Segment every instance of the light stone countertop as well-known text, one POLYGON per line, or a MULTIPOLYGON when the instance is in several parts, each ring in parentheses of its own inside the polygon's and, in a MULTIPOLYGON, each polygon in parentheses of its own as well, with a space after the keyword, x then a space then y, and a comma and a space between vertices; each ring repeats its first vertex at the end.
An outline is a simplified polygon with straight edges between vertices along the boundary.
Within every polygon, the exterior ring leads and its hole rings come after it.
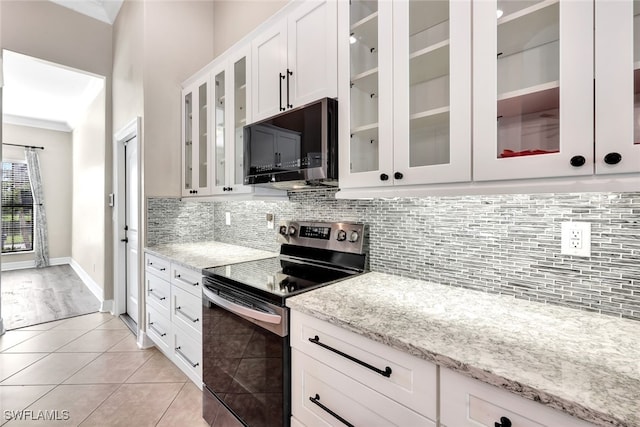
POLYGON ((146 247, 145 251, 183 265, 185 267, 199 270, 210 267, 214 267, 275 257, 279 255, 278 253, 212 241, 204 241, 206 242, 164 244, 146 247))
POLYGON ((497 295, 378 273, 368 273, 288 299, 287 306, 431 362, 539 402, 600 426, 640 427, 640 322, 622 319, 497 295))

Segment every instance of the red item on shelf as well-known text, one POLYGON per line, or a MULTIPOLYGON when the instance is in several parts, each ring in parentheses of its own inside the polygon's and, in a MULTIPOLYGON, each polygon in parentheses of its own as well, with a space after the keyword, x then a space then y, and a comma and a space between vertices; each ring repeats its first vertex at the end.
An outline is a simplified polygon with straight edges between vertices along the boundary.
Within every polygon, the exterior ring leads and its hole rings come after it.
POLYGON ((535 155, 555 153, 559 152, 559 150, 540 150, 542 149, 529 150, 515 151, 507 149, 504 149, 502 153, 500 153, 499 157, 502 158, 515 157, 535 155))

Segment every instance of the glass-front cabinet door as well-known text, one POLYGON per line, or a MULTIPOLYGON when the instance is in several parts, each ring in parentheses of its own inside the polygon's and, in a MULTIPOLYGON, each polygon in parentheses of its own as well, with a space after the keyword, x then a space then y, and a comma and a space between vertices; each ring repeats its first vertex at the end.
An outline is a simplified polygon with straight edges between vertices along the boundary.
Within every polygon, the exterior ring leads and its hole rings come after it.
POLYGON ((338 40, 340 64, 338 76, 339 96, 340 159, 339 174, 340 186, 344 188, 393 185, 393 108, 392 1, 353 0, 338 3, 339 31, 338 40))
POLYGON ((473 136, 474 180, 491 180, 589 175, 593 173, 593 4, 587 1, 531 0, 484 0, 474 3, 473 22, 474 60, 473 136))
POLYGON ((214 182, 213 187, 215 192, 221 191, 226 188, 226 168, 227 130, 226 126, 227 112, 226 106, 227 102, 226 93, 226 87, 225 70, 223 66, 222 69, 217 69, 213 70, 213 98, 215 106, 212 117, 215 131, 214 138, 214 182))
POLYGON ((595 133, 595 162, 597 174, 640 172, 640 1, 617 1, 595 0, 595 114, 596 120, 595 133))
POLYGON ((394 158, 393 176, 396 184, 413 184, 469 181, 471 176, 471 2, 463 0, 450 1, 446 0, 405 0, 394 2, 394 158))
POLYGON ((183 170, 182 183, 182 194, 186 196, 205 195, 209 194, 211 169, 209 164, 210 134, 209 107, 209 80, 207 76, 186 87, 183 91, 182 146, 182 166, 183 170))
POLYGON ((252 186, 243 186, 243 159, 244 155, 243 136, 243 130, 249 118, 248 102, 251 94, 247 83, 250 77, 249 46, 244 49, 237 49, 212 70, 213 79, 215 83, 214 89, 214 99, 216 104, 214 122, 216 131, 215 136, 215 173, 214 194, 235 194, 252 192, 252 186))
POLYGON ((471 173, 471 2, 466 0, 450 1, 399 0, 393 2, 381 1, 352 0, 340 3, 339 26, 343 40, 339 42, 341 58, 349 58, 349 69, 339 73, 340 96, 339 103, 341 121, 340 184, 343 188, 371 187, 469 181, 471 173))
POLYGON ((233 128, 230 128, 233 149, 229 153, 229 163, 231 166, 229 172, 229 186, 235 194, 240 192, 244 193, 252 191, 252 187, 243 185, 244 173, 244 144, 243 131, 246 124, 251 121, 251 115, 250 102, 251 98, 250 71, 250 49, 248 45, 246 49, 242 49, 230 58, 230 65, 232 69, 233 76, 233 80, 230 86, 233 94, 233 108, 232 112, 233 122, 233 128))

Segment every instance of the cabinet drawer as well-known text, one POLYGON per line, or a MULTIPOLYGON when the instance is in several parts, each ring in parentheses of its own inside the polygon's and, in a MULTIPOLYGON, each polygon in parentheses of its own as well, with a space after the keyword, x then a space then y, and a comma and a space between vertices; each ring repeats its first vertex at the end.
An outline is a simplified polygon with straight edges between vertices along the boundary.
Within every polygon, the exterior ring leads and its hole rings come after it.
POLYGON ((431 419, 436 419, 437 403, 437 369, 436 365, 412 356, 325 322, 292 310, 291 315, 291 346, 301 351, 398 402, 431 419), (345 356, 351 357, 369 365, 369 368, 345 356), (387 377, 382 374, 388 367, 391 374, 387 377), (330 349, 335 349, 344 355, 338 354, 330 349), (377 369, 382 372, 377 372, 370 368, 377 369))
POLYGON ((569 427, 594 427, 594 425, 570 416, 562 412, 543 405, 494 386, 464 376, 447 369, 442 368, 440 385, 441 395, 441 422, 446 425, 460 427, 477 427, 482 426, 493 427, 500 422, 501 416, 509 419, 513 426, 524 427, 558 426, 569 427))
POLYGON ((145 285, 146 301, 147 305, 150 305, 157 309, 163 316, 170 318, 170 284, 166 281, 152 274, 145 272, 145 285))
POLYGON ((202 322, 202 298, 193 295, 175 286, 172 286, 171 313, 173 323, 180 326, 195 339, 201 340, 202 322))
POLYGON ((170 277, 169 273, 170 271, 170 262, 160 257, 146 253, 145 256, 145 271, 149 272, 165 280, 169 281, 170 277))
POLYGON ((306 426, 343 426, 347 422, 353 425, 372 426, 436 426, 435 422, 426 418, 335 370, 294 349, 292 353, 292 408, 293 416, 306 426))
POLYGON ((172 361, 199 387, 201 387, 202 381, 202 346, 201 342, 193 338, 180 327, 174 324, 173 331, 173 340, 172 361))
POLYGON ((176 286, 200 298, 202 294, 202 273, 173 263, 171 264, 171 283, 176 286))
POLYGON ((147 304, 146 330, 149 337, 163 353, 170 356, 172 352, 172 348, 171 339, 172 337, 171 324, 168 318, 162 315, 151 305, 147 304))

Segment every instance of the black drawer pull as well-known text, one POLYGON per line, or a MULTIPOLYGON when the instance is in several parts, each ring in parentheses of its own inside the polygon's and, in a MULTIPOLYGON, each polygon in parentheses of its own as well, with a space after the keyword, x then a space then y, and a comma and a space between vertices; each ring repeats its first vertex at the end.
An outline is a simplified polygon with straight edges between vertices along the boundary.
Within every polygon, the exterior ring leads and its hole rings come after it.
POLYGON ((512 427, 512 424, 508 417, 501 417, 500 420, 500 422, 495 422, 495 427, 512 427))
POLYGON ((150 293, 148 294, 156 298, 160 301, 162 301, 166 299, 166 297, 162 297, 155 294, 154 289, 152 289, 150 288, 148 292, 150 293))
POLYGON ((354 362, 359 364, 385 377, 390 377, 392 370, 388 365, 385 369, 381 370, 367 363, 345 353, 331 347, 319 341, 319 337, 315 334, 314 338, 308 338, 310 342, 320 346, 333 352, 354 362))
POLYGON ((310 401, 315 404, 345 425, 349 427, 355 427, 354 425, 350 423, 330 409, 321 403, 319 402, 320 398, 319 394, 315 394, 315 397, 309 397, 310 401))

